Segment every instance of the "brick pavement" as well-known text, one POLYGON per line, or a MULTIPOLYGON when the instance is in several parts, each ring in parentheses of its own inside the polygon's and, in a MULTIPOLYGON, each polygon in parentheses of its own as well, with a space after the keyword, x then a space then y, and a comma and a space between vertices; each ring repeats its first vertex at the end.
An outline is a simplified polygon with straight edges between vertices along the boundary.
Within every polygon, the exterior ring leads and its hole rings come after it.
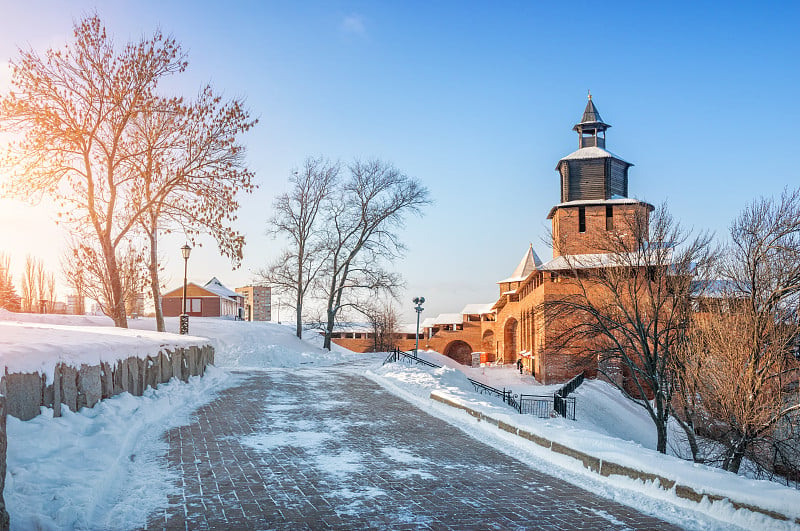
POLYGON ((216 400, 196 412, 193 424, 168 431, 168 463, 182 478, 177 494, 170 496, 170 505, 164 512, 150 516, 149 529, 486 529, 674 529, 673 526, 536 470, 470 437, 458 429, 415 408, 365 378, 337 369, 274 370, 252 374, 239 386, 222 392, 216 400))

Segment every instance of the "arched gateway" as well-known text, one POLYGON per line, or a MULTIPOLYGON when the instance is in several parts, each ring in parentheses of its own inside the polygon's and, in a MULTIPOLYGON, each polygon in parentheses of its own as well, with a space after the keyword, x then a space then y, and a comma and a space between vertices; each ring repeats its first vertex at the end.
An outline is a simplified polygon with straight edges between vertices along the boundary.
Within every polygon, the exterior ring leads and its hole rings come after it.
POLYGON ((471 365, 472 361, 472 356, 473 348, 467 343, 459 339, 448 344, 445 349, 443 354, 462 364, 471 365))

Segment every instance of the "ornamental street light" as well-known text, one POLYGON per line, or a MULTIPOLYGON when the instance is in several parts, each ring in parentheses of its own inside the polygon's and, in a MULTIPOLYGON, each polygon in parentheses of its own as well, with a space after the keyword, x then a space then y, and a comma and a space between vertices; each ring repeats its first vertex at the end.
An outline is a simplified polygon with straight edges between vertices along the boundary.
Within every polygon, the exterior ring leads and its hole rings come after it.
POLYGON ((181 249, 185 264, 184 273, 184 279, 182 303, 182 312, 180 316, 180 333, 185 335, 189 333, 189 318, 187 308, 187 279, 188 261, 190 254, 192 248, 186 243, 181 249))
POLYGON ((425 301, 425 297, 415 297, 412 301, 415 305, 415 310, 417 314, 416 336, 414 356, 417 357, 418 352, 419 338, 419 330, 420 314, 425 309, 421 306, 425 301))

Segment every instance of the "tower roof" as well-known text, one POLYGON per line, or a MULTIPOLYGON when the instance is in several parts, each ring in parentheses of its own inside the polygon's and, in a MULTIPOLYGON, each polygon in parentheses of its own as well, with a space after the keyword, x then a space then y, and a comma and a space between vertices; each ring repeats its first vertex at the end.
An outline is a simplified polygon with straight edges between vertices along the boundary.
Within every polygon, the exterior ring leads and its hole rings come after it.
POLYGON ((525 279, 543 263, 541 261, 533 249, 531 244, 529 248, 518 265, 509 278, 497 282, 500 283, 521 281, 525 279))
POLYGON ((589 94, 587 103, 580 122, 574 126, 574 130, 579 131, 586 129, 593 129, 604 130, 612 126, 603 121, 594 103, 593 102, 591 94, 589 94))

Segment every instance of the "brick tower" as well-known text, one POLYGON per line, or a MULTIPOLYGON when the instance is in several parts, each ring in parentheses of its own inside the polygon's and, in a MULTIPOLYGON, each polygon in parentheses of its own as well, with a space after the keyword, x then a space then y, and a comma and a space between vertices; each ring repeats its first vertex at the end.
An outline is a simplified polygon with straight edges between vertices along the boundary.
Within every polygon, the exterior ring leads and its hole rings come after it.
POLYGON ((643 212, 648 213, 654 209, 651 205, 628 197, 628 169, 634 165, 606 150, 606 132, 611 126, 602 120, 590 93, 581 121, 573 127, 579 138, 578 150, 561 159, 556 166, 561 182, 561 203, 553 207, 547 218, 552 220, 554 256, 604 252, 595 245, 599 231, 614 230, 615 219, 643 212))

